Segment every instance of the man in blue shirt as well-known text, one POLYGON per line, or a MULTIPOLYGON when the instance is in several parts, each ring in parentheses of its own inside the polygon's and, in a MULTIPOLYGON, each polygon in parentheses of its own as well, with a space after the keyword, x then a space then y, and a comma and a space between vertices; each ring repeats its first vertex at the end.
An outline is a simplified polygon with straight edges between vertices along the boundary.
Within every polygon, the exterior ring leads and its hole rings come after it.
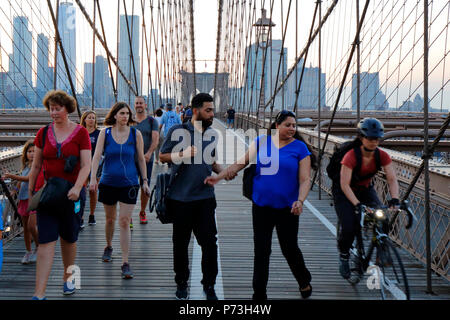
POLYGON ((189 269, 188 248, 192 231, 202 249, 202 267, 203 277, 202 281, 204 291, 208 300, 218 300, 214 288, 218 271, 217 254, 217 230, 215 220, 216 201, 213 187, 204 183, 205 178, 211 175, 212 171, 219 173, 223 171, 222 167, 216 163, 216 147, 218 140, 218 134, 211 126, 214 118, 213 99, 209 94, 201 93, 193 98, 191 103, 193 114, 191 121, 184 124, 176 125, 169 130, 161 149, 160 158, 162 162, 171 163, 172 170, 176 170, 177 174, 168 193, 167 210, 174 215, 173 232, 173 247, 175 279, 177 286, 176 297, 183 300, 188 298, 187 285, 190 273, 189 269))
POLYGON ((168 132, 170 128, 177 124, 181 124, 181 120, 179 115, 174 111, 172 109, 172 104, 168 103, 166 107, 166 112, 163 114, 159 128, 161 130, 164 125, 163 135, 166 137, 168 132))

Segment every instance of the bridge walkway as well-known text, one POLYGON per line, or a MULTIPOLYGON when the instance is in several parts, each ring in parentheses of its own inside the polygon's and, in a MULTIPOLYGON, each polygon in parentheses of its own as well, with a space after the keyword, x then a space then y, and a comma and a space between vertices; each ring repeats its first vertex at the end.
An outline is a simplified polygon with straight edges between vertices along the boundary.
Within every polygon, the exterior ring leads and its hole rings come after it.
MULTIPOLYGON (((173 299, 176 288, 174 280, 171 238, 172 234, 171 225, 162 225, 152 212, 148 217, 149 223, 141 226, 138 221, 139 202, 134 212, 134 227, 132 233, 132 243, 129 261, 135 276, 133 280, 123 280, 120 275, 121 266, 119 232, 117 227, 113 242, 113 261, 109 263, 102 263, 101 258, 106 243, 104 233, 105 215, 101 204, 97 205, 96 214, 97 226, 86 226, 79 236, 76 264, 81 268, 81 288, 72 296, 67 297, 62 295, 62 263, 59 244, 56 249, 54 262, 47 289, 47 298, 52 299, 108 299, 173 299)), ((251 203, 242 196, 242 179, 240 174, 234 181, 220 183, 216 187, 217 204, 216 215, 218 230, 219 260, 219 274, 217 279, 216 290, 220 299, 250 299, 252 294, 253 248, 251 213, 251 203)), ((366 278, 354 287, 340 277, 338 270, 338 256, 335 237, 333 233, 336 223, 336 215, 329 196, 322 192, 322 200, 318 199, 317 188, 309 194, 300 222, 298 242, 312 275, 313 294, 311 299, 379 299, 381 295, 375 290, 369 290, 366 285, 366 278)), ((20 264, 24 251, 23 237, 18 237, 5 246, 3 270, 0 276, 0 299, 30 299, 34 290, 35 266, 20 264)), ((279 248, 276 231, 273 236, 268 293, 269 299, 301 299, 296 282, 279 248)), ((425 267, 402 249, 401 254, 407 271, 412 299, 450 299, 450 286, 446 280, 433 275, 433 289, 436 295, 425 295, 426 283, 425 267)), ((190 285, 190 299, 204 299, 201 290, 201 267, 200 262, 201 250, 194 240, 190 245, 189 250, 191 274, 190 285)), ((155 164, 152 185, 157 173, 167 170, 167 166, 155 164)), ((220 121, 215 121, 215 127, 225 133, 224 128, 220 121)), ((227 130, 225 135, 233 135, 233 130, 227 130)))

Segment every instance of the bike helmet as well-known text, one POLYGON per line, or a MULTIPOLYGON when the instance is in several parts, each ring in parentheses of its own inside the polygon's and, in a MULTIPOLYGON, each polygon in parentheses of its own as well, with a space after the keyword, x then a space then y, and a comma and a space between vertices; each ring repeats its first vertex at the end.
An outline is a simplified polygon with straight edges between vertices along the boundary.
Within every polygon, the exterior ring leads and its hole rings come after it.
POLYGON ((378 119, 374 118, 365 118, 359 122, 358 127, 358 131, 363 137, 374 138, 382 138, 384 135, 384 127, 383 125, 378 119))

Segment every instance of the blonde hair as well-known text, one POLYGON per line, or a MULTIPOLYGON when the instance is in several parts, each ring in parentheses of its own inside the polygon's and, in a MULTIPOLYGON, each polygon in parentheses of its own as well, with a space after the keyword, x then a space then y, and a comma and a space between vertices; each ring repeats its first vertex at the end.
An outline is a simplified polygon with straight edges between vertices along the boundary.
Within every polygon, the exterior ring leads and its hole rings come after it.
POLYGON ((22 166, 22 170, 29 165, 29 162, 27 158, 27 153, 30 148, 35 146, 33 140, 28 140, 25 144, 23 148, 23 150, 21 158, 22 166))
POLYGON ((86 119, 88 115, 93 114, 94 114, 95 117, 95 121, 94 126, 96 130, 97 128, 97 116, 94 110, 88 110, 83 113, 80 121, 80 125, 86 128, 86 119))

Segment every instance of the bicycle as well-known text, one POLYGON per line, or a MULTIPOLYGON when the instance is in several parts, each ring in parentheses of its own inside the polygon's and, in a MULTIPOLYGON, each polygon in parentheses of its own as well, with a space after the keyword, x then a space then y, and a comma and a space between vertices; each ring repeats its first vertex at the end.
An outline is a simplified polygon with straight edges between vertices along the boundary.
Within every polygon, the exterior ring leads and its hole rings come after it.
POLYGON ((348 281, 353 285, 357 284, 365 273, 370 275, 367 284, 370 289, 375 289, 380 290, 382 300, 393 298, 403 300, 410 300, 410 293, 406 273, 401 259, 395 247, 390 240, 388 234, 400 212, 406 212, 407 219, 406 230, 412 226, 414 215, 407 200, 401 202, 399 209, 389 209, 386 207, 377 208, 363 207, 360 223, 361 228, 357 235, 353 246, 350 250, 350 265, 351 275, 348 281), (363 233, 365 240, 370 240, 369 248, 366 256, 364 248, 363 233), (393 215, 390 219, 387 214, 393 211, 393 215), (374 260, 371 259, 375 251, 376 251, 374 260))

